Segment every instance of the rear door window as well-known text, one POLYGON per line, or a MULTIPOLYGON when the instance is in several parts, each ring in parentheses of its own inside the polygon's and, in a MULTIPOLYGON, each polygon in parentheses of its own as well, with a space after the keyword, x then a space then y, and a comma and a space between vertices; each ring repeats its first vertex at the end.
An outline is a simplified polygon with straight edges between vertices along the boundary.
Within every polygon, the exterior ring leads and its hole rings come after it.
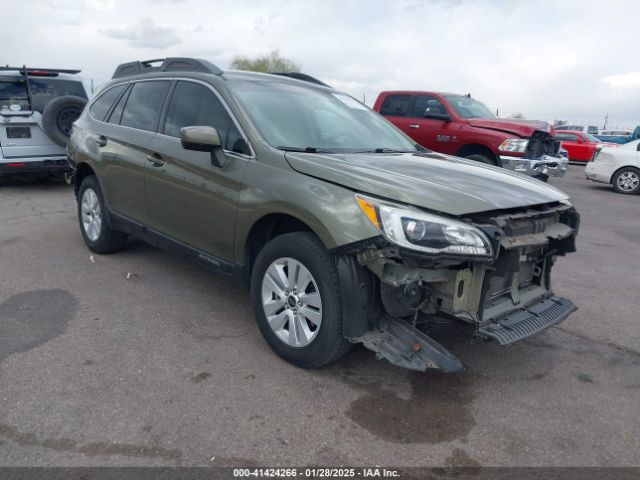
POLYGON ((129 127, 152 132, 155 131, 164 102, 170 85, 170 81, 146 81, 135 83, 132 88, 123 111, 120 124, 129 127))
POLYGON ((413 116, 413 102, 414 98, 412 95, 404 94, 395 94, 386 96, 381 107, 380 113, 385 116, 408 117, 413 116))
POLYGON ((176 85, 168 110, 163 131, 165 135, 180 138, 180 128, 188 126, 213 126, 217 131, 224 149, 240 153, 249 154, 248 148, 245 142, 227 111, 214 92, 206 86, 191 82, 179 81, 176 85))
POLYGON ((107 113, 110 109, 113 103, 119 96, 127 85, 118 85, 109 89, 102 94, 101 94, 99 98, 93 102, 89 109, 91 116, 97 120, 104 121, 107 113))

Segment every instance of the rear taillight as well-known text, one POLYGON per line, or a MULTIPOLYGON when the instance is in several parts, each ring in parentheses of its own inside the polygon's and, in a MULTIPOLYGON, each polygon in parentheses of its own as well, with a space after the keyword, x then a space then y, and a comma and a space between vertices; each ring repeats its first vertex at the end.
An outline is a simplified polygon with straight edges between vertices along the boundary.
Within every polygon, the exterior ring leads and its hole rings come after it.
POLYGON ((13 163, 8 163, 7 166, 10 167, 24 167, 26 164, 23 162, 15 162, 13 163))
POLYGON ((56 72, 49 71, 43 70, 27 70, 27 74, 30 76, 39 76, 54 77, 60 75, 56 72))

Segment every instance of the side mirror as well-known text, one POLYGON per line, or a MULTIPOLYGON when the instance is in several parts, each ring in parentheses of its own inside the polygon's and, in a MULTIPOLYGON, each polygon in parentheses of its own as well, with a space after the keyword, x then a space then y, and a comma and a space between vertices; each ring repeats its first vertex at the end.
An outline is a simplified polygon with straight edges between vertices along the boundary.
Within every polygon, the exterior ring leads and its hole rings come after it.
POLYGON ((215 128, 208 126, 189 126, 181 128, 180 132, 180 136, 182 147, 187 150, 206 152, 211 153, 211 161, 212 165, 222 168, 226 162, 226 157, 224 154, 218 133, 215 128))
POLYGON ((450 122, 452 119, 451 115, 447 113, 440 113, 425 111, 424 116, 424 118, 431 119, 440 120, 446 122, 450 122))

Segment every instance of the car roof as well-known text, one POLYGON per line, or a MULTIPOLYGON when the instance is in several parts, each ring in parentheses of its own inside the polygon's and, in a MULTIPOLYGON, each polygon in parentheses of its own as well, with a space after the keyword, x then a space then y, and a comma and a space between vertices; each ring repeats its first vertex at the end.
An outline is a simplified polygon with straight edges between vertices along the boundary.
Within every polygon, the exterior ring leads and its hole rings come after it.
POLYGON ((227 70, 223 72, 222 78, 233 80, 246 80, 258 82, 280 83, 300 85, 325 90, 334 90, 333 88, 325 84, 317 83, 311 80, 307 80, 276 73, 264 73, 234 70, 227 70))
POLYGON ((227 80, 243 80, 257 82, 287 84, 295 85, 314 90, 329 91, 337 91, 330 86, 309 80, 304 80, 280 74, 264 73, 234 70, 225 70, 218 74, 194 71, 154 71, 147 72, 114 78, 100 86, 101 91, 114 84, 136 81, 155 78, 181 78, 190 79, 209 80, 209 83, 220 85, 220 79, 223 85, 227 80))
POLYGON ((220 81, 239 79, 301 85, 332 90, 332 88, 319 80, 306 74, 298 72, 283 72, 265 73, 231 70, 224 71, 214 64, 204 59, 185 57, 169 57, 160 59, 138 60, 123 63, 117 66, 110 81, 105 86, 117 83, 164 77, 207 80, 211 83, 220 84, 220 81))
POLYGON ((559 133, 566 133, 580 135, 585 133, 581 131, 571 130, 567 130, 562 129, 558 130, 555 130, 559 133))
POLYGON ((432 94, 443 96, 457 96, 464 97, 467 95, 462 94, 446 92, 431 91, 423 90, 392 90, 388 91, 383 91, 380 95, 398 94, 409 95, 432 94))

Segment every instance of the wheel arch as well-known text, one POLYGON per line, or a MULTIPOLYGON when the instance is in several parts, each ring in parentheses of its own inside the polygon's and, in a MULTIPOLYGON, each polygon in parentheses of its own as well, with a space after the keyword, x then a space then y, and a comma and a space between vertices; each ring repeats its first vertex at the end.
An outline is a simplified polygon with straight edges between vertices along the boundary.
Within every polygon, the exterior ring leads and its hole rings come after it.
POLYGON ((244 239, 238 239, 244 247, 241 258, 238 259, 243 266, 243 283, 249 285, 252 270, 255 260, 263 246, 272 239, 282 234, 296 232, 311 232, 317 236, 326 248, 332 248, 333 240, 329 233, 319 228, 313 228, 310 223, 290 213, 280 212, 271 212, 263 215, 255 220, 249 229, 244 239))
POLYGON ((86 162, 82 162, 76 166, 75 171, 73 178, 74 190, 76 196, 78 195, 79 189, 82 182, 86 177, 91 175, 95 175, 95 172, 91 166, 86 162))
POLYGON ((459 148, 454 155, 460 157, 465 157, 474 154, 480 154, 485 155, 494 160, 498 166, 500 165, 498 156, 494 152, 491 148, 483 144, 477 143, 468 143, 459 148))
POLYGON ((614 178, 620 170, 627 168, 630 168, 636 170, 640 175, 640 167, 638 167, 634 165, 630 165, 626 164, 628 165, 623 165, 616 169, 611 175, 609 182, 613 186, 614 178))

